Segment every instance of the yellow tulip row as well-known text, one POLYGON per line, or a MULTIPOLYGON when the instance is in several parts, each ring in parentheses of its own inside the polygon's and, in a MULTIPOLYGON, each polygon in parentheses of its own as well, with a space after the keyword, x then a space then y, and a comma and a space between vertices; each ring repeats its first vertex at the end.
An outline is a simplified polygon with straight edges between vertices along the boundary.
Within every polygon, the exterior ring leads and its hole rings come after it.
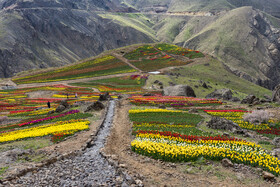
POLYGON ((89 129, 88 124, 89 126, 90 122, 86 120, 71 120, 69 121, 57 122, 53 124, 45 125, 40 126, 31 128, 24 129, 0 134, 0 143, 3 142, 13 141, 21 139, 35 137, 39 137, 48 135, 56 133, 68 131, 75 132, 82 130, 89 129))
POLYGON ((143 123, 139 124, 135 123, 132 125, 135 127, 155 127, 155 126, 159 128, 164 128, 168 127, 177 128, 191 128, 196 126, 193 125, 184 125, 168 124, 164 124, 148 123, 143 123))
POLYGON ((67 95, 69 96, 65 95, 59 94, 55 94, 51 97, 58 98, 75 98, 75 95, 67 95))
POLYGON ((236 151, 229 148, 219 147, 215 147, 207 145, 192 145, 182 146, 174 144, 163 142, 156 142, 145 140, 141 140, 135 139, 131 144, 133 151, 143 155, 150 156, 156 159, 160 159, 168 161, 187 161, 194 160, 201 156, 202 156, 208 159, 215 160, 220 160, 224 158, 228 158, 233 161, 238 163, 242 163, 254 166, 262 167, 266 170, 271 172, 277 175, 280 174, 280 170, 279 168, 280 162, 277 158, 270 155, 265 152, 261 153, 257 151, 244 152, 240 151, 236 151))
POLYGON ((210 115, 214 116, 218 116, 232 121, 238 124, 241 128, 253 130, 269 130, 271 129, 268 124, 263 124, 257 125, 247 122, 246 123, 243 119, 244 112, 206 112, 210 115))
POLYGON ((235 141, 229 140, 225 141, 217 140, 194 140, 184 139, 180 137, 164 136, 163 136, 159 134, 143 133, 139 133, 136 139, 141 139, 160 140, 168 140, 168 142, 172 142, 190 144, 194 144, 199 145, 197 144, 204 145, 210 145, 217 146, 215 145, 221 146, 225 146, 221 144, 225 144, 227 147, 227 145, 230 147, 234 147, 239 146, 237 147, 243 146, 250 147, 250 149, 252 148, 253 150, 258 149, 258 150, 261 148, 260 145, 258 145, 252 142, 240 141, 235 141))
POLYGON ((47 114, 49 112, 56 109, 52 108, 48 108, 46 109, 32 111, 28 113, 28 116, 39 115, 47 114))
POLYGON ((244 114, 244 112, 207 112, 208 114, 213 116, 228 117, 237 117, 242 118, 244 114))
POLYGON ((170 112, 175 113, 173 112, 181 113, 184 111, 176 110, 160 109, 143 109, 141 110, 137 109, 133 109, 128 111, 130 112, 128 113, 138 113, 153 112, 170 112))

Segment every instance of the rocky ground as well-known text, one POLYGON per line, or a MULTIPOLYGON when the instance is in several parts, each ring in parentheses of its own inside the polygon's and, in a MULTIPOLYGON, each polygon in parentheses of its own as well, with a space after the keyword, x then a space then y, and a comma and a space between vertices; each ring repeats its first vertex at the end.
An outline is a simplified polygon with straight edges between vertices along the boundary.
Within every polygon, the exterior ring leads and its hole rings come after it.
MULTIPOLYGON (((114 166, 109 163, 100 153, 101 148, 103 147, 107 137, 110 132, 110 128, 114 114, 114 109, 115 101, 110 101, 109 108, 105 120, 98 134, 93 146, 81 152, 76 156, 70 157, 66 159, 62 159, 46 167, 44 167, 37 171, 30 172, 23 176, 17 179, 13 180, 9 182, 4 182, 3 185, 12 186, 97 186, 103 185, 108 186, 113 186, 117 185, 128 186, 126 179, 124 179, 114 166)), ((126 177, 129 179, 129 176, 126 177)))
MULTIPOLYGON (((60 153, 57 157, 56 162, 43 166, 13 180, 3 182, 0 186, 230 186, 279 186, 278 181, 268 182, 262 179, 263 174, 262 170, 241 164, 225 164, 220 162, 208 161, 204 160, 199 163, 170 163, 152 159, 137 154, 131 151, 130 144, 133 138, 131 131, 132 124, 128 118, 128 111, 132 106, 125 98, 120 101, 116 101, 116 107, 114 101, 110 101, 109 107, 106 118, 99 131, 95 129, 98 133, 91 141, 86 138, 82 138, 82 133, 80 138, 73 137, 68 140, 47 148, 49 154, 60 153), (75 149, 77 153, 67 157, 58 156, 75 149), (76 149, 83 143, 88 142, 88 148, 81 150, 76 149)), ((87 134, 91 132, 83 132, 87 134)))

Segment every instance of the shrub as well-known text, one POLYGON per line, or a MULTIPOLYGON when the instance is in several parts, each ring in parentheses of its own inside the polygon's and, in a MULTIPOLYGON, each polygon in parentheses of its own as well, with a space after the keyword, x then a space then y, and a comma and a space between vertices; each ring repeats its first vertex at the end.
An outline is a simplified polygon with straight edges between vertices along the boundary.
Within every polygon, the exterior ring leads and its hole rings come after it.
POLYGON ((255 124, 267 123, 271 117, 270 113, 264 110, 258 110, 256 111, 251 112, 253 113, 248 113, 243 116, 243 118, 244 120, 249 122, 255 124))

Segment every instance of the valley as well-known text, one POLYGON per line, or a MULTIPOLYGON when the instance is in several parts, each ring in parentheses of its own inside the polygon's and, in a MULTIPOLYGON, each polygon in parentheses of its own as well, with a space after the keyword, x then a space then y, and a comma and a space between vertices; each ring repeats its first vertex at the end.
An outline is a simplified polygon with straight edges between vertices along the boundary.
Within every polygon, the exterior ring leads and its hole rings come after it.
POLYGON ((227 186, 231 187, 248 186, 279 186, 280 182, 280 40, 280 4, 278 0, 76 0, 0 0, 0 186, 195 186, 227 186))
POLYGON ((206 186, 222 185, 233 186, 279 186, 278 140, 279 136, 279 103, 271 101, 272 91, 247 81, 228 72, 226 67, 219 60, 201 52, 165 43, 134 45, 113 50, 71 65, 39 71, 26 71, 9 80, 4 80, 0 97, 1 106, 0 145, 0 185, 11 186, 43 186, 47 184, 54 186, 118 185, 139 186, 191 186, 195 185, 206 186), (107 68, 107 63, 115 64, 107 68), (264 121, 253 121, 260 120, 260 115, 264 121), (50 101, 50 108, 46 105, 50 101), (8 88, 13 84, 13 89, 8 88))

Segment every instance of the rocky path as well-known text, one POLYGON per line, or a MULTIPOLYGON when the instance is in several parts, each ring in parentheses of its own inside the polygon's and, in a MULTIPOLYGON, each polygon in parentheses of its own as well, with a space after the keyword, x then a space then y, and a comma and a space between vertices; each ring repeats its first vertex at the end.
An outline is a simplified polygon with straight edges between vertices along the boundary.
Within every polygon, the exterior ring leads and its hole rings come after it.
POLYGON ((10 186, 52 186, 80 186, 78 187, 87 186, 117 186, 115 185, 127 186, 125 179, 119 181, 120 174, 114 166, 110 165, 106 159, 100 154, 101 150, 104 146, 106 139, 110 132, 110 129, 114 115, 115 101, 110 101, 107 115, 105 121, 102 126, 92 147, 88 148, 78 156, 58 161, 48 166, 43 168, 36 173, 28 173, 18 179, 11 182, 10 186))

